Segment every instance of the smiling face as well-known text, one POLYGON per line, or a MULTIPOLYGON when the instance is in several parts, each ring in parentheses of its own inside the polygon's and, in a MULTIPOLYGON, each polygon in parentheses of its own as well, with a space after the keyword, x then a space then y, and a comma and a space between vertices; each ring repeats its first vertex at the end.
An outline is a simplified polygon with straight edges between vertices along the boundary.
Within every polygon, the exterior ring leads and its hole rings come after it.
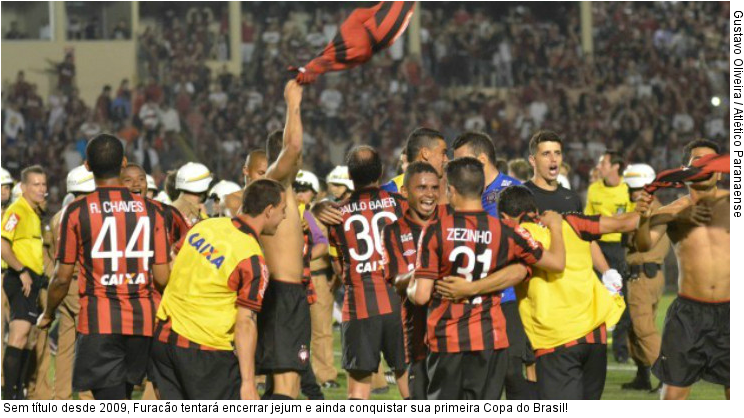
POLYGON ((423 219, 427 219, 432 216, 436 209, 440 196, 440 186, 438 177, 429 171, 412 175, 403 187, 401 191, 407 199, 410 206, 423 219))
POLYGON ((145 192, 147 185, 147 181, 145 172, 137 166, 131 166, 122 169, 121 174, 121 181, 124 186, 128 188, 130 192, 141 195, 144 190, 145 192))
POLYGON ((541 178, 547 182, 553 182, 557 180, 562 162, 562 147, 560 143, 551 141, 546 141, 538 144, 535 154, 530 156, 530 163, 535 171, 535 175, 541 178))

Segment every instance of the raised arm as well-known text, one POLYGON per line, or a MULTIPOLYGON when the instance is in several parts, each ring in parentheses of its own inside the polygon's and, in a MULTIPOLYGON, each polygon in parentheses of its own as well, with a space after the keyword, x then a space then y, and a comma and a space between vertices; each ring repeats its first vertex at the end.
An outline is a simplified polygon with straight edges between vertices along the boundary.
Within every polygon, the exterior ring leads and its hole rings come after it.
POLYGON ((283 147, 277 159, 268 169, 266 173, 266 177, 280 182, 289 186, 294 179, 301 165, 302 149, 303 145, 302 140, 303 135, 300 108, 302 97, 302 88, 295 80, 291 80, 286 84, 284 94, 287 109, 286 122, 283 134, 283 147))

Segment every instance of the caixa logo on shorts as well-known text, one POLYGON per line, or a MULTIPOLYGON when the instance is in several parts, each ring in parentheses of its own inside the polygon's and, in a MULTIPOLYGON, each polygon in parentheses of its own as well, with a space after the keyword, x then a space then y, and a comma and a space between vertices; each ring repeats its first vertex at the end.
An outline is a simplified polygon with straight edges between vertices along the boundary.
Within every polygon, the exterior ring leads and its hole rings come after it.
POLYGON ((308 362, 310 354, 307 346, 303 344, 303 346, 302 344, 298 353, 298 357, 302 364, 306 364, 308 362))

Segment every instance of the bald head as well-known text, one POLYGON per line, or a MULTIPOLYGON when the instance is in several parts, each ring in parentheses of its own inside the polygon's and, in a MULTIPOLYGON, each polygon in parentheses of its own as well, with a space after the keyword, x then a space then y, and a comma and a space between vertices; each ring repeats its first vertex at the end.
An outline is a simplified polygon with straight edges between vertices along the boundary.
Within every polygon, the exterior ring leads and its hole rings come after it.
POLYGON ((350 177, 354 183, 356 189, 365 187, 376 184, 382 175, 382 163, 379 155, 375 149, 365 145, 361 145, 353 148, 348 154, 346 160, 350 177))
POLYGON ((268 162, 266 152, 263 150, 254 150, 248 154, 243 169, 243 173, 246 184, 263 177, 265 174, 268 166, 268 162))

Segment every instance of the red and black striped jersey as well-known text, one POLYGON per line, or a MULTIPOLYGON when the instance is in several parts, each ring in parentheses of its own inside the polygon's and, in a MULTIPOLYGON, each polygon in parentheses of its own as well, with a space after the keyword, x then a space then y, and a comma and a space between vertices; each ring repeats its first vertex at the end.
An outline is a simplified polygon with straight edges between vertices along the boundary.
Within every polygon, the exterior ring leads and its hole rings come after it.
MULTIPOLYGON (((471 281, 480 279, 514 262, 522 262, 528 265, 536 263, 542 256, 543 248, 527 231, 518 226, 514 227, 496 218, 489 216, 485 211, 457 212, 445 216, 427 228, 421 239, 415 277, 419 279, 438 280, 448 276, 459 276, 471 281)), ((466 303, 454 303, 434 296, 428 306, 427 331, 427 343, 431 351, 452 353, 506 348, 508 344, 505 327, 505 321, 500 304, 500 291, 491 294, 474 297, 466 303)))
POLYGON ((312 258, 313 239, 311 230, 307 229, 303 231, 304 244, 303 249, 303 272, 302 283, 305 287, 307 292, 307 300, 309 304, 314 304, 317 300, 317 294, 311 278, 312 277, 310 265, 312 258))
POLYGON ((179 242, 182 237, 184 237, 190 228, 189 224, 180 212, 174 207, 168 204, 155 201, 153 201, 159 204, 162 209, 168 236, 168 241, 171 246, 179 242))
POLYGON ((169 263, 169 245, 163 213, 159 206, 123 187, 98 187, 93 193, 72 202, 65 211, 60 226, 56 258, 60 263, 71 264, 78 263, 80 268, 78 279, 80 299, 80 312, 77 330, 83 334, 116 334, 152 336, 156 311, 153 296, 154 289, 151 266, 169 263))
MULTIPOLYGON (((404 217, 385 227, 383 231, 385 278, 392 284, 397 276, 414 270, 417 257, 417 247, 422 232, 426 226, 419 223, 412 216, 409 208, 404 217)), ((403 325, 406 363, 420 361, 426 358, 427 351, 425 344, 427 307, 423 306, 418 306, 409 301, 407 297, 401 297, 401 317, 403 325)), ((437 220, 451 211, 450 206, 446 205, 440 205, 430 222, 437 220)))
POLYGON ((383 256, 382 229, 402 217, 408 207, 406 200, 399 194, 386 192, 375 187, 356 190, 347 201, 341 204, 340 209, 343 215, 343 222, 329 227, 329 236, 330 254, 342 267, 342 278, 345 285, 345 294, 341 320, 362 319, 374 316, 398 312, 397 297, 393 288, 385 279, 382 260, 383 256))

